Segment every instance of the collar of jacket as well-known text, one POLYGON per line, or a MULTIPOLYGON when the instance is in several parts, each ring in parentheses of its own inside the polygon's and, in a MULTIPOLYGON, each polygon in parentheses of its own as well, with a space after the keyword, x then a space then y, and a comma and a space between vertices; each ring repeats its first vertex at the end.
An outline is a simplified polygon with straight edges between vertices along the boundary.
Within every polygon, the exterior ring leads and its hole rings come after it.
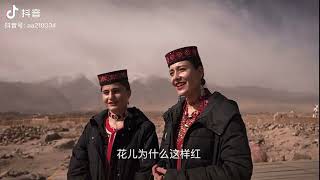
MULTIPOLYGON (((197 122, 202 124, 217 134, 222 135, 225 129, 234 115, 240 114, 238 106, 236 102, 228 99, 219 92, 215 91, 214 93, 209 96, 208 103, 207 107, 203 111, 198 118, 197 122)), ((172 122, 173 127, 177 127, 178 122, 179 123, 182 116, 183 106, 185 102, 185 98, 180 98, 177 104, 173 106, 167 111, 164 113, 163 117, 166 122, 172 122)))
MULTIPOLYGON (((124 131, 132 131, 136 129, 140 124, 148 119, 139 109, 135 107, 127 108, 128 114, 124 121, 124 131)), ((107 109, 105 110, 104 110, 98 114, 92 117, 90 120, 91 125, 96 126, 98 126, 100 132, 105 136, 107 135, 105 129, 105 119, 108 113, 108 109, 107 109)))

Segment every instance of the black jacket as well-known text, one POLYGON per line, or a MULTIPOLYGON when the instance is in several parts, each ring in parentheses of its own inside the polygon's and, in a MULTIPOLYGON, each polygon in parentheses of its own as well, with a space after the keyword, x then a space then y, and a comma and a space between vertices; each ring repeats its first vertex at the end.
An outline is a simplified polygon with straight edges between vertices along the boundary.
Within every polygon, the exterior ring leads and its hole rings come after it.
MULTIPOLYGON (((190 158, 186 159, 182 159, 180 172, 176 170, 176 160, 174 159, 160 157, 158 165, 166 168, 167 172, 164 177, 165 180, 171 180, 175 179, 182 180, 250 180, 253 166, 251 156, 245 125, 242 119, 236 102, 229 100, 220 93, 216 92, 210 95, 207 106, 199 116, 197 121, 188 129, 183 144, 183 149, 200 149, 199 153, 200 159, 190 158)), ((161 144, 160 151, 170 152, 170 149, 176 149, 176 137, 177 131, 183 111, 183 106, 185 99, 181 98, 177 104, 172 107, 163 115, 165 122, 165 127, 161 144)))
POLYGON ((149 156, 145 159, 129 158, 131 159, 119 159, 117 156, 117 149, 126 149, 128 158, 130 149, 134 149, 137 156, 139 148, 148 151, 151 149, 158 151, 158 141, 154 125, 138 108, 128 108, 128 115, 124 123, 124 128, 118 132, 114 141, 111 160, 111 167, 106 162, 106 153, 107 143, 106 139, 107 135, 105 129, 105 118, 108 113, 107 110, 103 111, 90 119, 72 152, 72 156, 70 162, 67 176, 69 180, 124 180, 137 179, 142 180, 147 179, 151 179, 151 168, 158 160, 149 156))

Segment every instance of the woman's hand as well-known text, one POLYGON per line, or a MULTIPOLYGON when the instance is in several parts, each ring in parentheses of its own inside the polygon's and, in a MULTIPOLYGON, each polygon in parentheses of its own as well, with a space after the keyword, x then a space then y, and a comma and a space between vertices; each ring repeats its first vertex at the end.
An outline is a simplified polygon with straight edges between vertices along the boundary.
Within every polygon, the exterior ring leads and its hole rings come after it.
POLYGON ((152 173, 154 177, 154 180, 163 180, 163 177, 166 172, 166 169, 165 169, 161 167, 160 168, 157 164, 153 166, 152 169, 152 173))
POLYGON ((163 175, 167 173, 165 172, 168 171, 164 168, 160 167, 156 167, 156 171, 161 174, 163 175))

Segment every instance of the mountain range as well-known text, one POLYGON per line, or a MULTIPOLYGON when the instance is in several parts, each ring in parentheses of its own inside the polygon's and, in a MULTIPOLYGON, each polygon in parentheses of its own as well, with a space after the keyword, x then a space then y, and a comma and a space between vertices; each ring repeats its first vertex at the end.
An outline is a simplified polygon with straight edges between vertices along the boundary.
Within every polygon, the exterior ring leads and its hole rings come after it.
MULTIPOLYGON (((98 83, 90 80, 82 74, 74 78, 62 77, 56 77, 44 81, 31 83, 15 82, 0 82, 0 112, 46 113, 82 112, 93 111, 98 111, 104 108, 101 98, 100 89, 98 83)), ((212 91, 218 91, 229 98, 237 101, 242 112, 270 112, 287 111, 312 112, 314 104, 318 104, 319 95, 307 93, 290 92, 282 90, 252 86, 232 87, 221 86, 212 84, 208 84, 208 88, 212 91)), ((130 106, 136 106, 145 111, 165 111, 177 101, 177 96, 174 89, 166 78, 152 76, 147 78, 139 78, 134 80, 130 83, 132 91, 132 95, 130 99, 130 106)))

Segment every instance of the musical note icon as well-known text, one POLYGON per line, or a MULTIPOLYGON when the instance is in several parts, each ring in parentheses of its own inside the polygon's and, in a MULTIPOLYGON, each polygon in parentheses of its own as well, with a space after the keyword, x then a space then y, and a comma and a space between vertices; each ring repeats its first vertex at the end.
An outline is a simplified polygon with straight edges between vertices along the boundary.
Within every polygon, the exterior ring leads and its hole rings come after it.
POLYGON ((6 15, 8 19, 13 19, 15 16, 15 12, 19 10, 14 4, 12 7, 13 9, 12 10, 8 10, 6 15))

